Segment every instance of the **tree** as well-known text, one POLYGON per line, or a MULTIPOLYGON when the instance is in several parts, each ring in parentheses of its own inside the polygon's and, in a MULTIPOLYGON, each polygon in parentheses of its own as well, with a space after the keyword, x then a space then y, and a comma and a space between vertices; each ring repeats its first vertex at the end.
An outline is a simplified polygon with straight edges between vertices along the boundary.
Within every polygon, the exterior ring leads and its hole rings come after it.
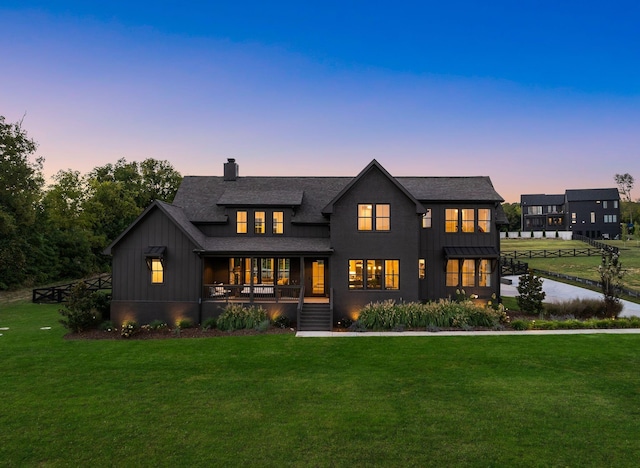
POLYGON ((43 158, 37 158, 32 162, 30 158, 36 151, 37 145, 22 128, 22 121, 15 123, 5 123, 5 116, 0 116, 0 290, 23 283, 33 274, 33 265, 29 260, 38 254, 34 250, 42 244, 38 240, 39 232, 35 225, 44 182, 42 171, 43 158))
MULTIPOLYGON (((623 194, 625 200, 629 205, 632 201, 631 196, 631 192, 633 188, 634 184, 634 178, 628 173, 623 174, 615 174, 614 178, 616 183, 618 186, 619 192, 623 194)), ((633 207, 629 206, 629 223, 633 226, 633 213, 632 208, 633 207)))
POLYGON ((625 273, 622 269, 622 265, 619 261, 619 256, 618 252, 610 249, 603 249, 601 264, 598 269, 601 280, 601 286, 604 298, 606 315, 610 317, 617 317, 622 309, 619 296, 622 288, 622 279, 625 273))
POLYGON ((508 220, 508 231, 519 231, 521 228, 521 207, 520 203, 514 203, 512 204, 508 203, 504 203, 502 206, 506 216, 508 220))
POLYGON ((520 276, 517 288, 518 293, 517 300, 519 307, 525 312, 535 314, 539 314, 542 319, 544 311, 543 301, 547 294, 542 290, 543 281, 541 278, 537 277, 530 271, 520 276))

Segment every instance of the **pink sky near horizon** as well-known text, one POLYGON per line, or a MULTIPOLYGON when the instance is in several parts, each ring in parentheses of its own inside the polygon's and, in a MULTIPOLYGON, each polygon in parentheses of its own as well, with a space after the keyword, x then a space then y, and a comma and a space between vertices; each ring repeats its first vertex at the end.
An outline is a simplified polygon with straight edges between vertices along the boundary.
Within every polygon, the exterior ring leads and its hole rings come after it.
POLYGON ((48 178, 60 170, 73 169, 82 173, 117 160, 140 161, 149 157, 168 160, 182 175, 220 175, 226 158, 236 158, 242 175, 354 176, 375 157, 393 176, 490 176, 495 187, 507 202, 518 202, 522 193, 563 193, 566 189, 615 187, 614 174, 630 173, 640 180, 640 98, 559 88, 543 89, 498 79, 412 73, 373 67, 352 66, 314 59, 275 46, 193 37, 178 37, 143 28, 137 29, 70 18, 54 20, 46 15, 34 14, 26 18, 16 15, 0 35, 3 62, 13 64, 0 74, 0 113, 10 123, 24 118, 23 127, 39 145, 38 155, 45 157, 45 173, 48 178), (28 27, 41 32, 9 46, 6 41, 28 27))

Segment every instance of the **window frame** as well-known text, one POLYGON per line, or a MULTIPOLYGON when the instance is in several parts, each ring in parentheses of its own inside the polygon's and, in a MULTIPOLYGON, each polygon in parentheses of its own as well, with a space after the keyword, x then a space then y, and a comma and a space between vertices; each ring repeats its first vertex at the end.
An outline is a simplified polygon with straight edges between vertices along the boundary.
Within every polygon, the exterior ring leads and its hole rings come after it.
POLYGON ((266 211, 261 210, 254 212, 254 234, 262 235, 266 234, 266 211))
POLYGON ((276 235, 280 235, 284 234, 284 211, 272 211, 272 234, 276 235))
POLYGON ((237 210, 236 213, 236 234, 248 234, 248 212, 245 210, 237 210))
POLYGON ((400 291, 400 259, 348 259, 348 290, 351 291, 400 291))
POLYGON ((164 270, 164 263, 162 259, 157 257, 152 257, 150 263, 150 276, 151 284, 155 285, 164 284, 165 271, 164 270))
POLYGON ((387 203, 357 203, 357 228, 358 232, 387 232, 391 230, 391 204, 387 203))

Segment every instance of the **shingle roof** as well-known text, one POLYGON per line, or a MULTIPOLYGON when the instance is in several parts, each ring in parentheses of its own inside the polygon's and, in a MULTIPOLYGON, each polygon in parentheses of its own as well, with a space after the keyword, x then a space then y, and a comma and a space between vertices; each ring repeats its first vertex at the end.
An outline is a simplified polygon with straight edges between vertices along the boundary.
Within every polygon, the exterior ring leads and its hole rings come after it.
POLYGON ((563 205, 565 202, 565 194, 527 194, 525 195, 521 195, 521 204, 524 205, 544 206, 547 205, 563 205))
MULTIPOLYGON (((241 200, 246 200, 248 207, 256 204, 255 200, 262 200, 264 196, 290 203, 297 200, 296 195, 302 194, 301 204, 296 208, 293 222, 308 223, 327 223, 328 219, 322 215, 322 209, 332 200, 352 181, 354 177, 262 177, 256 176, 240 177, 234 181, 224 181, 223 177, 213 176, 186 176, 183 180, 174 200, 173 204, 182 208, 187 218, 193 222, 226 222, 225 207, 219 202, 226 201, 235 206, 241 205, 241 200), (231 195, 225 195, 228 190, 231 195)), ((424 202, 463 202, 467 201, 480 202, 502 202, 503 198, 495 190, 489 177, 479 176, 475 177, 394 177, 415 199, 424 202)))

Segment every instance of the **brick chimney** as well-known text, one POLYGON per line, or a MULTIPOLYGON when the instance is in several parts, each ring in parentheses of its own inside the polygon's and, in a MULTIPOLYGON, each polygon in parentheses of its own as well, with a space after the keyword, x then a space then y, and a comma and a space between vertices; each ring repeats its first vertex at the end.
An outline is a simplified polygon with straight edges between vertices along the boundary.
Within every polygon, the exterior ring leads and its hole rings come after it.
POLYGON ((228 158, 227 162, 224 165, 224 181, 234 181, 238 179, 239 173, 239 167, 234 158, 228 158))

